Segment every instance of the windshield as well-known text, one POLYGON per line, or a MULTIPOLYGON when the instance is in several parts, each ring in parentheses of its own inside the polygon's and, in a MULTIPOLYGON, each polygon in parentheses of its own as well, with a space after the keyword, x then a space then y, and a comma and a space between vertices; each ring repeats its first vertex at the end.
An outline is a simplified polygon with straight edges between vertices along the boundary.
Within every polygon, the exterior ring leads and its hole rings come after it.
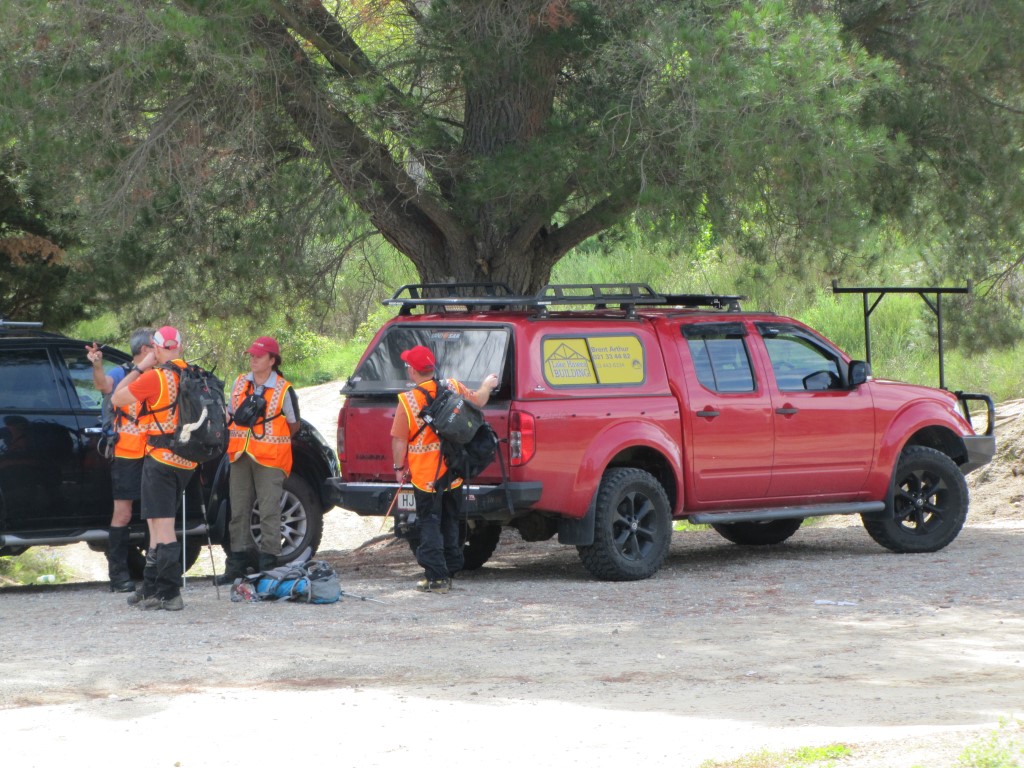
POLYGON ((472 389, 479 387, 487 375, 494 372, 502 381, 509 338, 509 328, 499 326, 485 327, 460 327, 456 326, 430 327, 418 324, 394 325, 383 335, 342 389, 343 394, 376 394, 401 392, 408 388, 409 384, 400 355, 404 351, 416 345, 426 346, 435 354, 437 378, 455 378, 472 389))

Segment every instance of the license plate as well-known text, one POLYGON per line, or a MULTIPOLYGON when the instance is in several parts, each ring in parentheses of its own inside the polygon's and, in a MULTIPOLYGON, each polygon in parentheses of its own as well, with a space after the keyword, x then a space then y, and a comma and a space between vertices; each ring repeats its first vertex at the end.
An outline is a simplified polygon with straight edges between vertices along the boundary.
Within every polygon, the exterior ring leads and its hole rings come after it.
POLYGON ((397 504, 398 511, 415 511, 416 508, 414 495, 412 491, 400 491, 397 504))

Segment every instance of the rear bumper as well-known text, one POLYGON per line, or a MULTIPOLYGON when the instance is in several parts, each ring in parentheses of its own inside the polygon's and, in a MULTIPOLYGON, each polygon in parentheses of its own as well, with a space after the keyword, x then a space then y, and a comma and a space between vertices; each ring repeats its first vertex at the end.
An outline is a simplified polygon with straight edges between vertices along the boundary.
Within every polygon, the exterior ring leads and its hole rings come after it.
MULTIPOLYGON (((501 521, 509 518, 509 504, 514 511, 528 509, 540 499, 542 487, 541 482, 512 482, 507 484, 491 485, 464 484, 463 513, 468 519, 501 521)), ((364 516, 383 516, 388 512, 399 485, 391 483, 347 482, 337 478, 329 478, 324 482, 323 495, 329 503, 364 516)))

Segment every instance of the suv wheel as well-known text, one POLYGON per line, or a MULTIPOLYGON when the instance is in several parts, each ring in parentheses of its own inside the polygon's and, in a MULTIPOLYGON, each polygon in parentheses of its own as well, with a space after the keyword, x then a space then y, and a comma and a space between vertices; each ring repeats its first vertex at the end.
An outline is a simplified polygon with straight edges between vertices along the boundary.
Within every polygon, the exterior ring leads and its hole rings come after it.
POLYGON ((592 575, 602 580, 621 581, 645 579, 657 571, 666 557, 669 547, 672 529, 669 503, 664 489, 649 472, 633 468, 609 469, 602 479, 595 503, 595 534, 593 544, 577 548, 583 564, 592 575))
POLYGON ((932 552, 942 549, 955 539, 964 525, 968 509, 968 491, 965 478, 953 460, 938 450, 923 446, 910 446, 904 450, 898 462, 887 501, 886 520, 862 518, 866 530, 877 543, 897 553, 911 553, 932 552))
POLYGON ((800 527, 803 521, 802 517, 769 521, 748 521, 733 523, 726 523, 712 524, 712 528, 723 537, 733 543, 740 545, 751 545, 755 546, 779 544, 791 537, 800 527))

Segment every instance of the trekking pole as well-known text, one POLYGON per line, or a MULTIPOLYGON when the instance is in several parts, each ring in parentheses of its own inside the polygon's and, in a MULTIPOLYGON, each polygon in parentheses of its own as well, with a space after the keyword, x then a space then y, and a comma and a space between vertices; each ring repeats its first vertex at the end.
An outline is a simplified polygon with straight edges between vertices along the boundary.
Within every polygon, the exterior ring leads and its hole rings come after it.
POLYGON ((385 604, 384 601, 378 599, 362 596, 357 595, 341 590, 340 595, 345 596, 360 600, 361 601, 366 601, 373 602, 381 604, 385 604))
POLYGON ((187 587, 186 566, 187 556, 186 552, 187 536, 187 523, 186 496, 184 488, 181 495, 182 516, 182 542, 181 546, 182 552, 182 587, 187 587))
POLYGON ((379 534, 384 528, 388 518, 391 514, 405 484, 404 479, 396 491, 392 501, 382 521, 382 524, 378 532, 379 534))
POLYGON ((215 562, 212 545, 212 540, 210 535, 209 524, 205 503, 201 501, 201 507, 206 529, 206 535, 208 543, 208 551, 211 563, 211 569, 213 573, 213 581, 216 591, 216 600, 220 599, 219 587, 215 562))

